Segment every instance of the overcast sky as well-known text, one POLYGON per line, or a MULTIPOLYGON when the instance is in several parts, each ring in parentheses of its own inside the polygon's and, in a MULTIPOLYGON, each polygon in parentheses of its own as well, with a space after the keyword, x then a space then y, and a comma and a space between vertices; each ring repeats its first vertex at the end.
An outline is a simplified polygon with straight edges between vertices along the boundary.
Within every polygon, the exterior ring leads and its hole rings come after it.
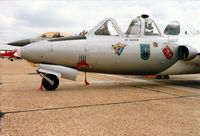
POLYGON ((99 22, 103 19, 109 17, 114 18, 118 23, 122 30, 125 31, 129 24, 132 19, 144 13, 149 14, 157 23, 166 24, 173 20, 177 20, 184 24, 200 29, 200 1, 196 0, 193 1, 189 0, 174 0, 170 1, 164 0, 148 0, 144 1, 140 0, 91 0, 84 1, 84 0, 63 1, 43 0, 39 1, 39 0, 34 1, 24 0, 14 1, 10 0, 0 0, 0 42, 5 41, 11 41, 18 40, 26 38, 33 38, 45 32, 55 31, 66 32, 74 34, 77 34, 84 29, 89 30, 99 22))

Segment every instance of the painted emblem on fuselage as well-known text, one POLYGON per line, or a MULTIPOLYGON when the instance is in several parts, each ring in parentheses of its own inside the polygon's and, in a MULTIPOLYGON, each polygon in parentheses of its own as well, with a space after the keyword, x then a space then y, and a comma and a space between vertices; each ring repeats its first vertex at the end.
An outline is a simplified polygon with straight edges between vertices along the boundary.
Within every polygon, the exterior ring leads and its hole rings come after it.
POLYGON ((153 42, 153 46, 156 47, 158 47, 158 43, 157 42, 153 42))
POLYGON ((173 51, 169 48, 168 44, 162 51, 167 59, 171 59, 173 56, 173 51))
POLYGON ((150 50, 151 52, 150 48, 150 44, 140 44, 140 56, 143 60, 147 60, 150 59, 151 54, 150 50))
POLYGON ((119 42, 117 44, 113 44, 112 47, 115 51, 115 55, 116 53, 119 57, 126 46, 126 44, 123 44, 119 42))

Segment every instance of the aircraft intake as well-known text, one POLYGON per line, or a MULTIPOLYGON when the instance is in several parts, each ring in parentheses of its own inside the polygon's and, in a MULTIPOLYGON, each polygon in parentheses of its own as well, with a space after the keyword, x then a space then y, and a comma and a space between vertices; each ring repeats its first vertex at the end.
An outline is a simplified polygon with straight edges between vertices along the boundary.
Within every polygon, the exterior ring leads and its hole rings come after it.
POLYGON ((191 60, 197 56, 198 55, 198 51, 195 49, 189 46, 182 45, 180 46, 179 47, 179 59, 182 60, 186 61, 191 60))
POLYGON ((59 65, 42 64, 41 64, 39 64, 39 68, 38 71, 44 73, 51 74, 62 77, 63 78, 75 81, 77 76, 78 70, 71 68, 59 65))

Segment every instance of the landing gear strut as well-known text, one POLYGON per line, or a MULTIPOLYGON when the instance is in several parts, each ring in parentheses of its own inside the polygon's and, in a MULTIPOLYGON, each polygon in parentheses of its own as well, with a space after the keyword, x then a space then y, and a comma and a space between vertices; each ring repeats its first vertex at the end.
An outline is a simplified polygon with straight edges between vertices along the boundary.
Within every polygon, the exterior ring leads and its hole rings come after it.
POLYGON ((46 74, 40 73, 40 76, 44 77, 43 78, 42 85, 46 90, 51 91, 55 90, 58 86, 59 84, 59 80, 57 76, 50 74, 46 74))

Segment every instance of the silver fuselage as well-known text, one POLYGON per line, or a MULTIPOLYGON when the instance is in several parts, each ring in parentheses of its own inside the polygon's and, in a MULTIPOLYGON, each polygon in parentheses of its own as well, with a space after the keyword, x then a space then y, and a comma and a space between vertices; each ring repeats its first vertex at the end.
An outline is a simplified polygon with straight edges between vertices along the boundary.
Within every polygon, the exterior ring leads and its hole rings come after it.
MULTIPOLYGON (((200 73, 200 57, 196 53, 196 57, 186 61, 180 59, 179 54, 179 45, 188 45, 193 48, 200 50, 200 41, 199 37, 184 37, 164 36, 163 34, 147 36, 144 34, 145 30, 145 19, 141 19, 142 24, 140 28, 141 29, 139 34, 135 36, 127 35, 123 34, 116 23, 116 22, 111 19, 105 19, 96 26, 85 36, 86 38, 84 39, 56 41, 46 41, 48 40, 32 43, 21 48, 20 53, 21 57, 26 60, 32 62, 42 64, 48 64, 59 65, 67 67, 76 69, 80 62, 85 61, 92 67, 89 68, 83 67, 79 70, 83 71, 104 73, 119 74, 148 75, 164 75, 173 74, 196 73, 200 73), (117 30, 118 34, 117 36, 109 35, 96 35, 97 30, 101 29, 103 24, 108 23, 106 22, 111 21, 113 26, 117 30), (145 56, 141 53, 146 53, 147 51, 148 59, 145 59, 145 56), (114 49, 114 45, 120 44, 120 49, 116 46, 114 49), (142 50, 143 46, 141 45, 145 45, 145 50, 142 50), (122 49, 118 55, 116 52, 122 49), (170 49, 171 54, 168 53, 170 49), (146 47, 147 44, 148 50, 146 47), (123 49, 121 48, 123 45, 123 49)), ((148 31, 145 33, 149 33, 148 31)))
POLYGON ((178 61, 178 48, 176 44, 167 42, 167 38, 153 38, 148 37, 140 38, 130 38, 108 37, 100 36, 98 37, 93 37, 86 40, 78 40, 66 41, 52 42, 44 41, 28 45, 22 48, 21 54, 22 58, 35 63, 46 63, 51 64, 62 65, 68 67, 76 68, 79 62, 84 60, 91 65, 91 68, 84 68, 80 70, 83 70, 93 72, 107 73, 124 74, 144 75, 148 75, 157 74, 167 69, 178 61), (142 60, 140 53, 140 44, 145 43, 149 43, 151 52, 150 59, 146 60, 142 60), (126 44, 126 46, 120 56, 116 55, 115 51, 112 47, 113 44, 118 42, 126 44), (162 51, 167 45, 173 50, 174 54, 173 58, 169 60, 165 57, 162 51), (153 42, 158 42, 158 47, 153 47, 153 42))

